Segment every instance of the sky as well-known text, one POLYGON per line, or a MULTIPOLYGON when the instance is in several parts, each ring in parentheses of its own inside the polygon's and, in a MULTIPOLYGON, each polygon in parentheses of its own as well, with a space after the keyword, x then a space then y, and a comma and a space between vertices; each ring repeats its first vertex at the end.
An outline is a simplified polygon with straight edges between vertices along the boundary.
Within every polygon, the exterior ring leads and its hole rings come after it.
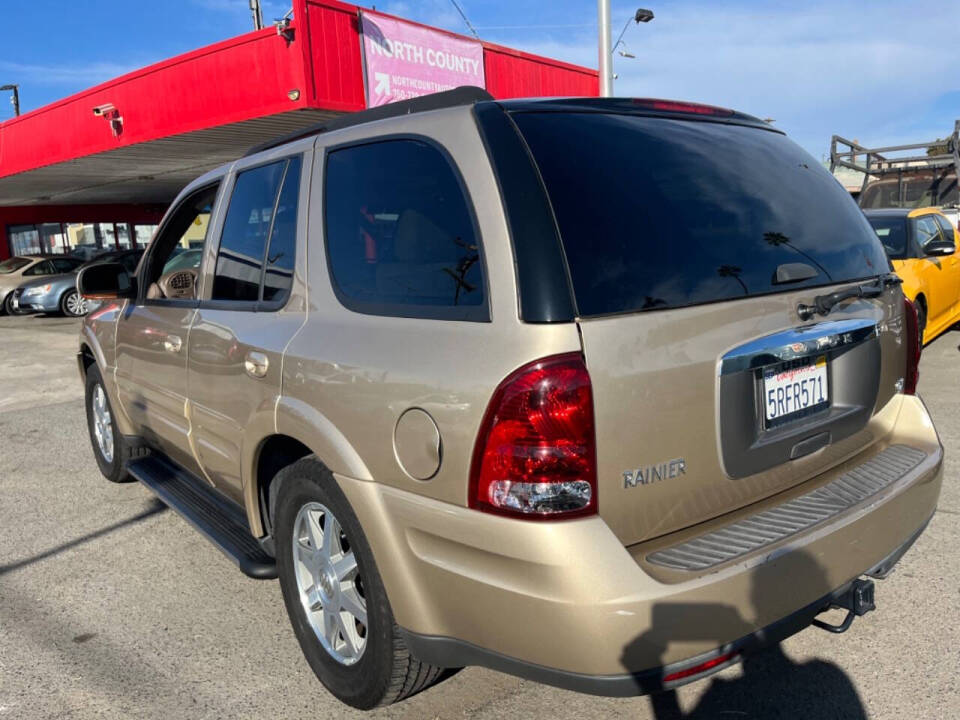
MULTIPOLYGON (((949 134, 960 115, 960 44, 955 37, 960 24, 960 2, 865 0, 859 2, 812 0, 798 2, 723 0, 641 0, 656 16, 650 24, 629 24, 621 48, 636 57, 615 56, 616 95, 670 98, 717 104, 769 119, 820 160, 825 156, 833 133, 868 144, 883 145, 926 141, 949 134)), ((20 83, 22 111, 33 109, 138 67, 250 30, 252 26, 247 0, 29 0, 4 0, 0 33, 0 84, 20 83)), ((596 68, 596 5, 586 0, 457 0, 483 39, 596 68)), ((457 32, 469 32, 451 0, 383 0, 378 9, 457 32)), ((617 36, 637 7, 613 1, 613 37, 617 36)), ((264 0, 265 21, 281 16, 290 6, 286 0, 264 0)), ((12 115, 12 108, 0 98, 0 120, 12 115)))

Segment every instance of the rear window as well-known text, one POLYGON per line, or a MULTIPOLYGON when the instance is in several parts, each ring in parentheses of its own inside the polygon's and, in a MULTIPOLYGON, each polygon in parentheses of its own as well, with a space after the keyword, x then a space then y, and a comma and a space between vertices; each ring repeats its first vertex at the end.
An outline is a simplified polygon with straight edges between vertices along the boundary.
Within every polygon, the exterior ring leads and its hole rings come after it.
POLYGON ((612 114, 520 113, 513 115, 540 170, 554 211, 566 254, 579 314, 585 316, 677 307, 867 278, 889 271, 889 263, 875 234, 852 198, 818 162, 780 133, 734 125, 612 114), (814 277, 797 283, 776 284, 779 265, 806 263, 814 277))
POLYGON ((19 270, 29 264, 31 260, 19 257, 12 257, 0 263, 0 274, 10 274, 19 270))
POLYGON ((905 217, 869 217, 869 222, 878 236, 887 254, 890 259, 904 259, 907 255, 907 221, 905 217))

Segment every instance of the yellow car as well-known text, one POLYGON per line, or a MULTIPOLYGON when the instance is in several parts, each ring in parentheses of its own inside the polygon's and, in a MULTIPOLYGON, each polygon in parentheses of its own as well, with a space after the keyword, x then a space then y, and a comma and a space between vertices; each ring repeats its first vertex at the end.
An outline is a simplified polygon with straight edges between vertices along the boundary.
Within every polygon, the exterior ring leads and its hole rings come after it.
POLYGON ((898 208, 865 210, 866 216, 880 238, 897 274, 903 281, 903 293, 914 302, 918 311, 921 342, 927 342, 935 338, 960 320, 960 235, 950 221, 936 208, 929 207, 920 209, 898 208))

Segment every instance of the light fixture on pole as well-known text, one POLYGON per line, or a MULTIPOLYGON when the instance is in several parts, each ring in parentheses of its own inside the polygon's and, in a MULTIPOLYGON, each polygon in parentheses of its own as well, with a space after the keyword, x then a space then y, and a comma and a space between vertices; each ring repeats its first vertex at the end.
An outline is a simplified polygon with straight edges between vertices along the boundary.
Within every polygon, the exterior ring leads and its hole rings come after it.
MULTIPOLYGON (((611 96, 613 89, 613 80, 616 76, 612 73, 612 62, 613 54, 623 42, 623 37, 631 21, 637 24, 649 22, 654 19, 654 14, 650 9, 638 8, 635 12, 626 22, 616 42, 611 45, 609 43, 610 36, 609 29, 610 21, 609 0, 598 0, 598 19, 601 26, 599 34, 600 42, 600 96, 611 96)), ((618 50, 621 56, 627 58, 634 58, 634 55, 624 50, 618 50)))
POLYGON ((20 116, 19 92, 17 84, 7 84, 0 87, 0 92, 5 91, 12 91, 11 101, 14 111, 15 116, 20 116))

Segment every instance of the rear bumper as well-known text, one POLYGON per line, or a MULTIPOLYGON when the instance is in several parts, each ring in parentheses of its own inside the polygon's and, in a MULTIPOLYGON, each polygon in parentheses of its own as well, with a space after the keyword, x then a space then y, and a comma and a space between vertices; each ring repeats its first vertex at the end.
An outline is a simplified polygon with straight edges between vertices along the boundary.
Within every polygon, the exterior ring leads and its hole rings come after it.
MULTIPOLYGON (((412 652, 424 660, 447 666, 479 664, 570 689, 605 695, 633 695, 672 685, 661 682, 665 675, 734 651, 739 654, 710 668, 712 672, 739 660, 740 654, 781 639, 803 628, 860 574, 882 571, 911 545, 934 512, 940 491, 943 450, 921 400, 906 396, 893 435, 817 481, 825 484, 896 442, 921 450, 925 457, 912 470, 870 498, 801 533, 705 571, 662 570, 645 561, 649 550, 664 544, 625 548, 599 516, 562 522, 524 522, 471 511, 371 482, 337 478, 367 533, 398 624, 405 629, 412 652)), ((702 678, 698 673, 674 684, 702 678)))
MULTIPOLYGON (((814 602, 767 626, 729 643, 688 659, 664 666, 614 675, 592 675, 565 671, 524 662, 453 638, 431 637, 400 629, 410 651, 421 660, 443 667, 482 666, 538 682, 578 692, 602 696, 627 697, 673 689, 702 679, 740 662, 748 655, 776 644, 808 627, 816 616, 833 605, 836 599, 842 597, 851 586, 852 581, 814 602), (676 673, 683 674, 704 665, 710 665, 707 669, 685 675, 675 680, 663 680, 676 673)), ((925 522, 910 538, 876 566, 865 573, 882 577, 887 575, 927 527, 925 522)))

